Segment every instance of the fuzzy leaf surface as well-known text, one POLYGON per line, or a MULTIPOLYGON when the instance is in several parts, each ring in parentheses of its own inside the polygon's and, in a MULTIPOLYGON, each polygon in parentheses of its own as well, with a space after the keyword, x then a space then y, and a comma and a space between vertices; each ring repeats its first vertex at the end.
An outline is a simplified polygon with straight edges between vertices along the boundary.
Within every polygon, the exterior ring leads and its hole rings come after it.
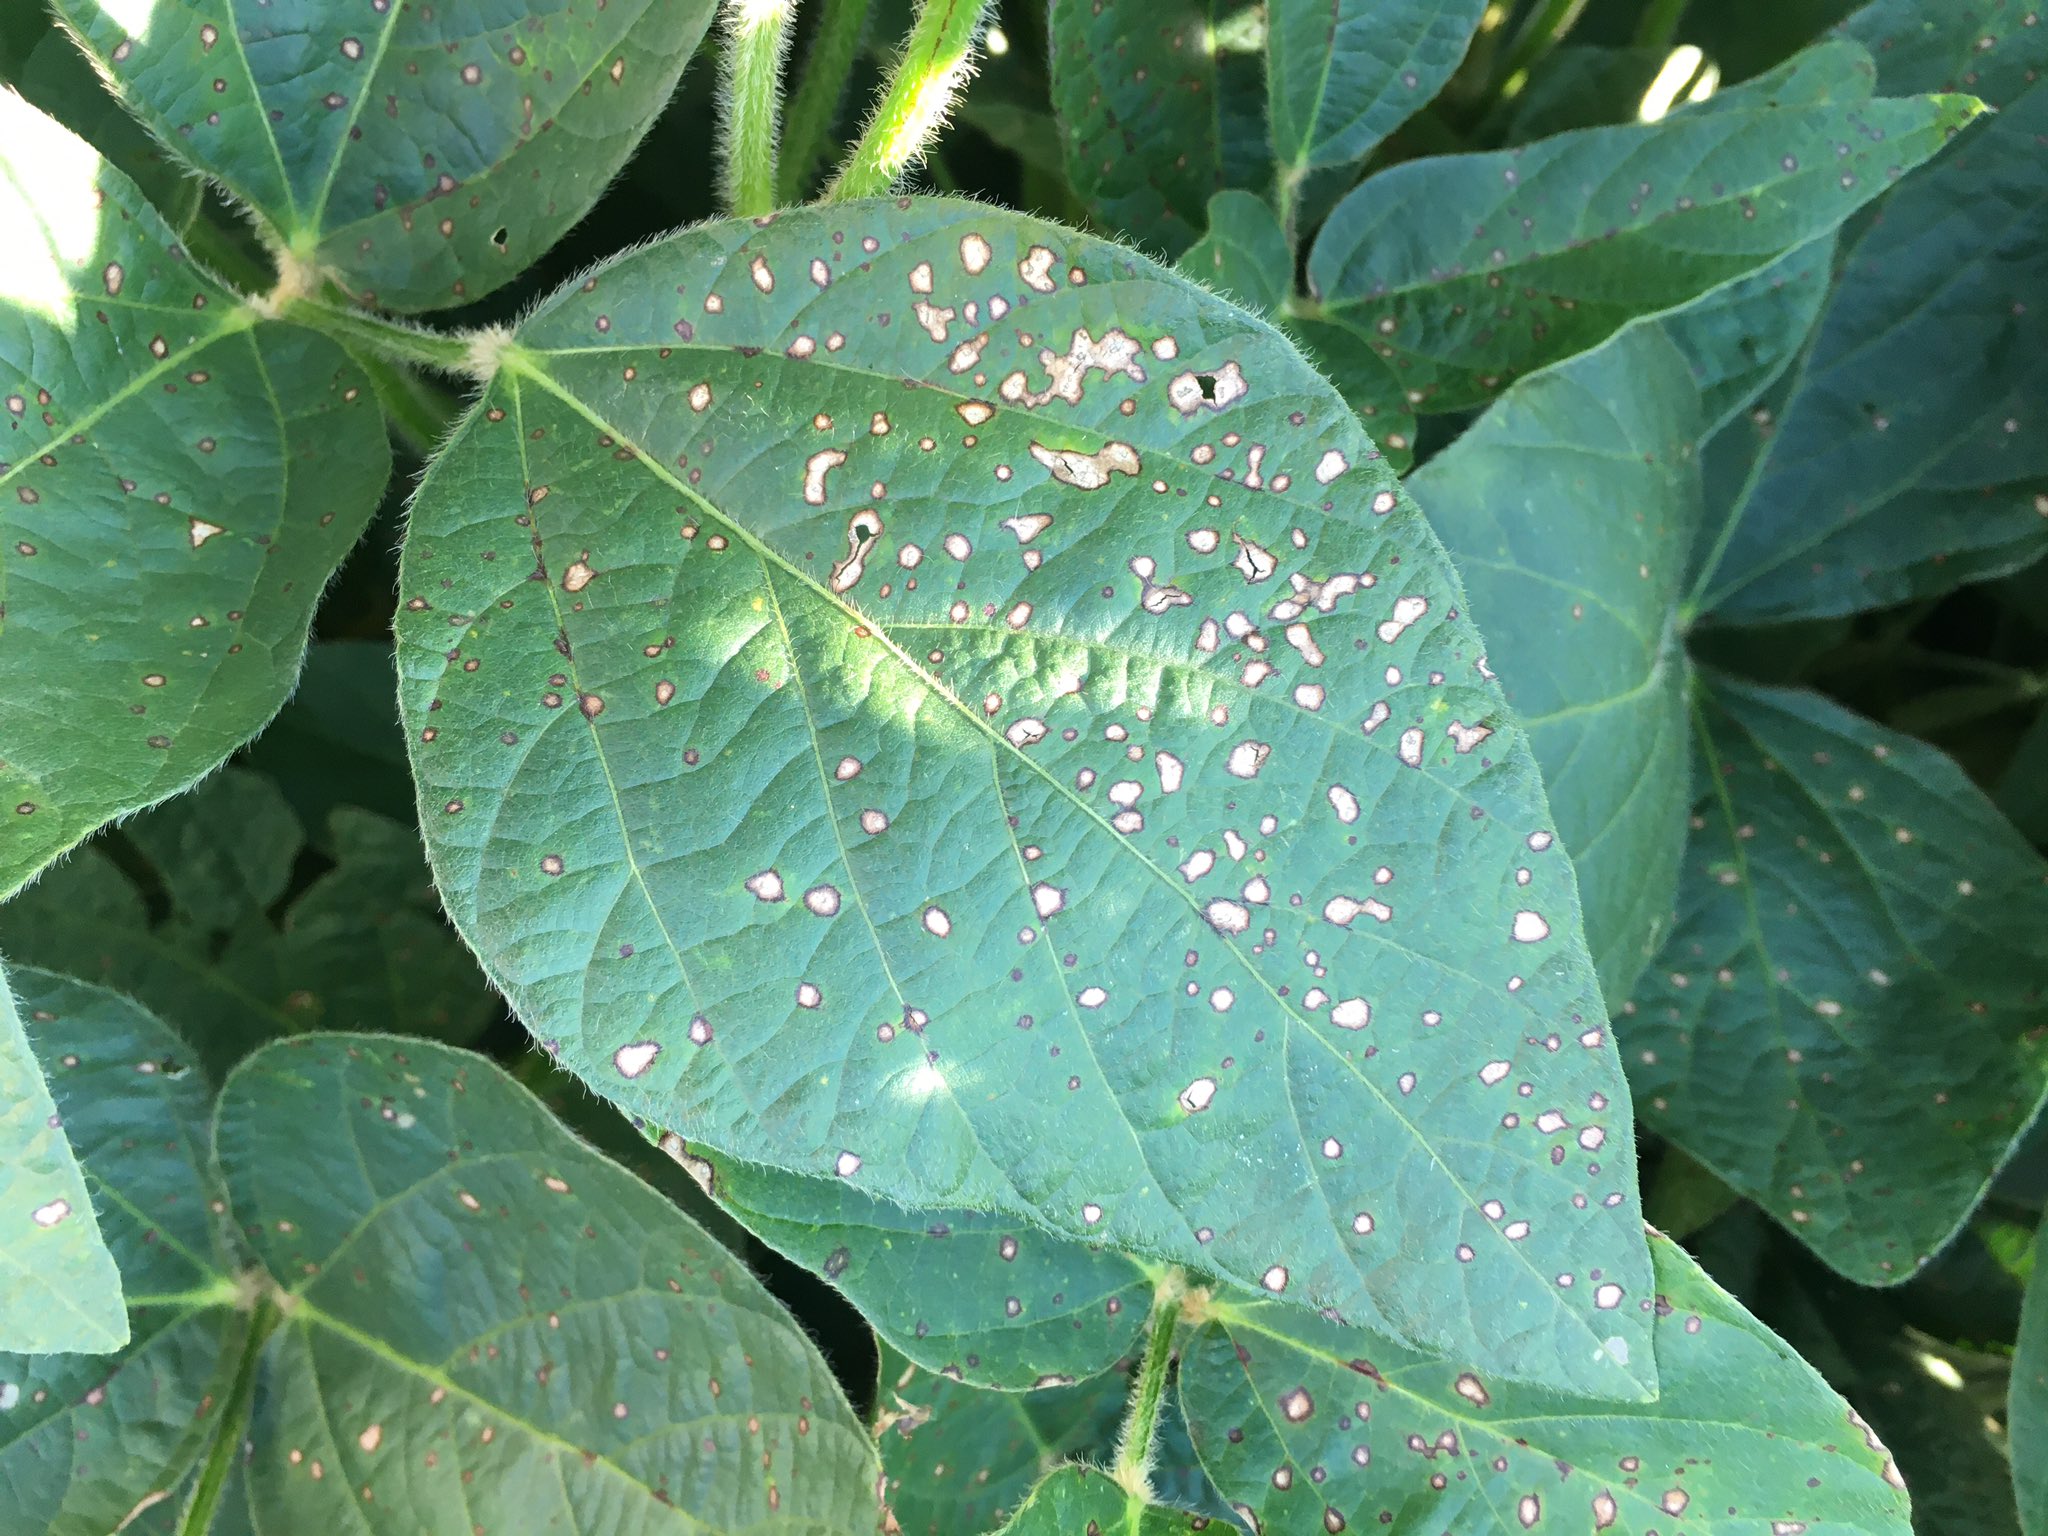
POLYGON ((1451 565, 1337 396, 1276 332, 1129 251, 1023 216, 937 199, 857 204, 694 230, 629 256, 537 310, 415 502, 401 578, 402 701, 436 874, 451 914, 537 1034, 601 1094, 686 1137, 913 1207, 995 1210, 1131 1253, 1187 1262, 1520 1372, 1629 1396, 1653 1380, 1640 1314, 1555 1285, 1556 1273, 1598 1263, 1635 1297, 1647 1287, 1626 1102, 1536 764, 1488 672, 1451 565), (1493 1201, 1533 1224, 1524 1243, 1483 1212, 1493 1201))

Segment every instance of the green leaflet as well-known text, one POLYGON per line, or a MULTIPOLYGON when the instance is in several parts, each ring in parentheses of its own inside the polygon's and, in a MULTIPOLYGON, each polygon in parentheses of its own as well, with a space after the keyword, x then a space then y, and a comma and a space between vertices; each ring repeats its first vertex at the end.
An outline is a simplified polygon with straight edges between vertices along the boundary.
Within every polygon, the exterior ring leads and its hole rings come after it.
POLYGON ((1272 139, 1282 174, 1298 178, 1310 169, 1360 160, 1406 119, 1428 103, 1457 70, 1486 7, 1486 0, 1295 0, 1272 0, 1267 9, 1267 70, 1272 139))
POLYGON ((373 1536, 470 1529, 626 1533, 703 1529, 852 1535, 873 1530, 874 1450, 808 1339, 735 1261, 658 1195, 569 1136, 495 1066, 435 1043, 366 1035, 305 1037, 260 1051, 232 1075, 213 1118, 218 1176, 205 1159, 205 1086, 167 1030, 114 995, 31 971, 24 987, 47 1012, 56 1090, 94 1180, 122 1220, 109 1236, 126 1277, 135 1337, 119 1367, 75 1357, 0 1360, 0 1393, 11 1393, 0 1464, 31 1533, 104 1531, 203 1465, 200 1484, 239 1468, 220 1530, 355 1530, 373 1536), (231 1230, 258 1262, 241 1286, 227 1279, 231 1230), (75 1474, 67 1448, 78 1432, 102 1448, 75 1474), (254 1336, 237 1295, 256 1298, 254 1336))
POLYGON ((905 1536, 961 1536, 994 1530, 1021 1506, 1039 1480, 1065 1458, 1085 1456, 1106 1461, 1113 1453, 1117 1430, 1131 1386, 1126 1373, 1108 1373, 1082 1384, 1027 1392, 996 1392, 963 1385, 921 1368, 884 1344, 876 1406, 876 1431, 886 1484, 884 1497, 905 1536))
POLYGON ((1103 1372, 1140 1346, 1152 1291, 1152 1277, 1127 1255, 1054 1239, 1030 1227, 969 1211, 911 1212, 869 1196, 841 1181, 801 1177, 731 1159, 684 1153, 686 1164, 710 1179, 716 1195, 754 1234, 841 1289, 889 1344, 923 1367, 972 1385, 1012 1389, 1052 1387, 1103 1372))
POLYGON ((9 824, 0 852, 1 897, 105 821, 181 790, 214 768, 276 712, 296 674, 319 590, 363 527, 390 470, 383 425, 360 374, 333 343, 297 327, 262 321, 190 262, 132 184, 79 139, 0 91, 0 226, 13 231, 0 293, 0 421, 8 426, 0 477, 0 662, 13 684, 0 694, 0 800, 9 824))
POLYGON ((1159 1506, 1126 1492, 1105 1471, 1075 1464, 1054 1470, 1034 1490, 1013 1519, 1002 1528, 1001 1536, 1165 1536, 1209 1529, 1212 1523, 1206 1516, 1159 1506))
POLYGON ((1261 183, 1260 166, 1238 166, 1231 158, 1246 141, 1264 143, 1262 127, 1242 120, 1256 114, 1257 64, 1219 49, 1212 34, 1225 8, 1211 0, 1052 0, 1048 26, 1050 87, 1070 185, 1103 228, 1172 258, 1199 238, 1209 197, 1225 187, 1261 183), (1154 151, 1160 145, 1173 146, 1170 155, 1154 151))
POLYGON ((305 842, 304 830, 272 781, 234 767, 132 821, 55 869, 0 910, 0 947, 17 959, 117 987, 185 1034, 216 1079, 258 1044, 283 1034, 385 1025, 456 1042, 470 1041, 504 1013, 466 949, 442 922, 414 828, 347 805, 332 811, 328 844, 337 862, 280 910, 305 842), (153 917, 151 895, 161 896, 165 910, 153 917))
POLYGON ((1177 262, 1179 270, 1261 315, 1273 315, 1284 307, 1291 285, 1293 265, 1287 238, 1268 203, 1246 191, 1228 190, 1216 194, 1209 200, 1207 234, 1177 262))
POLYGON ((475 0, 442 0, 436 5, 286 0, 252 9, 230 0, 151 0, 145 7, 106 0, 51 0, 97 63, 160 140, 225 187, 260 220, 270 243, 368 303, 402 311, 445 307, 480 297, 521 273, 590 208, 663 105, 713 15, 712 0, 620 0, 588 10, 567 0, 542 0, 506 9, 475 0))
POLYGON ((1936 150, 1981 109, 1972 98, 1943 96, 1879 101, 1853 99, 1867 88, 1868 63, 1854 44, 1838 41, 1801 56, 1773 75, 1656 123, 1590 129, 1499 152, 1408 161, 1373 177, 1343 200, 1323 226, 1308 257, 1313 344, 1358 369, 1374 355, 1399 391, 1382 397, 1429 413, 1481 404, 1518 377, 1593 346, 1632 318, 1674 308, 1824 234, 1936 150))
POLYGON ((1551 1389, 1515 1385, 1375 1341, 1298 1311, 1238 1297, 1217 1297, 1210 1320, 1182 1354, 1181 1395, 1202 1461, 1219 1488, 1272 1532, 1385 1531, 1391 1536, 1519 1536, 1528 1529, 1649 1533, 1821 1532, 1905 1536, 1908 1502, 1889 1454, 1851 1409, 1806 1365, 1666 1239, 1653 1238, 1658 1294, 1640 1303, 1653 1316, 1662 1394, 1653 1405, 1594 1404, 1551 1389))
POLYGON ((1695 703, 1700 791, 1674 932, 1618 1021, 1639 1115, 1784 1223, 1839 1272, 1868 1285, 1904 1281, 1959 1227, 2048 1093, 2048 1045, 2039 1032, 2039 978, 2048 947, 2048 869, 1947 757, 1808 694, 1712 679, 1695 703))
POLYGON ((100 1232, 92 1202, 44 1077, 32 1053, 4 974, 0 972, 0 1205, 5 1235, 0 1241, 0 1348, 10 1352, 107 1353, 127 1343, 128 1323, 121 1301, 120 1276, 100 1232))
POLYGON ((703 227, 633 254, 544 305, 505 348, 502 369, 420 490, 400 579, 402 699, 437 877, 453 916, 538 1036, 600 1093, 683 1136, 914 1207, 996 1210, 1122 1250, 1190 1263, 1520 1373, 1626 1395, 1650 1386, 1645 1319, 1553 1277, 1597 1264, 1631 1297, 1647 1286, 1624 1096, 1534 764, 1487 672, 1452 569, 1341 403, 1277 333, 1126 250, 981 205, 913 199, 703 227))
POLYGON ((415 808, 396 700, 396 674, 391 645, 382 641, 330 640, 312 645, 294 695, 263 734, 247 749, 242 761, 276 781, 316 846, 323 846, 330 815, 339 805, 357 806, 397 821, 412 821, 415 808))
POLYGON ((2008 1420, 2015 1488, 2022 1527, 2027 1536, 2048 1534, 2048 1239, 2037 1239, 2033 1266, 2012 1361, 2008 1420))
POLYGON ((1695 445, 1702 433, 1701 402, 1683 351, 1655 324, 1632 326, 1601 347, 1519 383, 1408 482, 1454 559, 1485 627, 1503 685, 1543 766, 1561 838, 1579 871, 1589 940, 1607 998, 1620 1002, 1668 929, 1684 841, 1689 759, 1686 701, 1690 672, 1675 619, 1699 507, 1695 445))

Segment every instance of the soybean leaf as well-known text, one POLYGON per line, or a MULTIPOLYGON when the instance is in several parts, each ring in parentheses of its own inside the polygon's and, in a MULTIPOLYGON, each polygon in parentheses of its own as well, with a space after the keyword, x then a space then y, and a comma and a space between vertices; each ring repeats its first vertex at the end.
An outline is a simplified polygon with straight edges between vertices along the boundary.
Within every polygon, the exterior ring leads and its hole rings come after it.
POLYGON ((2048 1045, 2038 1030, 2048 936, 2048 869, 1953 763, 1929 746, 1885 730, 1808 693, 1754 687, 1716 676, 1695 701, 1700 787, 1673 933, 1618 1020, 1640 1116, 1793 1230, 1830 1266, 1866 1285, 1906 1280, 1962 1224, 2048 1093, 2048 1045))
POLYGON ((0 909, 0 945, 20 959, 120 988, 184 1032, 217 1078, 259 1043, 282 1034, 387 1025, 454 1041, 473 1039, 503 1012, 470 955, 441 919, 414 828, 347 806, 332 812, 330 845, 337 862, 300 891, 291 889, 304 844, 303 829, 275 783, 245 770, 230 769, 144 815, 45 875, 37 885, 0 909))
POLYGON ((925 1371, 884 1343, 875 1423, 885 1479, 885 1500, 905 1536, 952 1536, 994 1530, 1022 1505, 1039 1479, 1067 1458, 1085 1455, 1105 1459, 1113 1455, 1117 1431, 1132 1385, 1125 1373, 1109 1373, 1081 1384, 1026 1392, 998 1392, 961 1384, 940 1373, 925 1371))
POLYGON ((1256 184, 1255 167, 1233 164, 1233 145, 1244 138, 1236 119, 1245 114, 1237 102, 1256 87, 1257 64, 1218 49, 1215 37, 1222 7, 1211 0, 1053 0, 1048 27, 1050 88, 1069 180, 1084 206, 1104 226, 1153 251, 1174 257, 1200 237, 1208 198, 1226 186, 1256 184))
POLYGON ((1296 181, 1313 169, 1358 161, 1435 96, 1461 63, 1486 7, 1486 0, 1324 0, 1272 0, 1268 7, 1266 55, 1272 140, 1281 175, 1296 181))
POLYGON ((5 1239, 0 1241, 0 1349, 21 1353, 109 1353, 127 1343, 128 1325, 121 1299, 120 1276, 100 1232, 92 1201, 43 1074, 33 1054, 5 977, 0 972, 0 1210, 5 1210, 5 1239))
POLYGON ((1503 685, 1543 766, 1560 836, 1579 873, 1590 946, 1608 999, 1623 999, 1667 930, 1684 843, 1689 759, 1686 697, 1690 674, 1676 615, 1698 513, 1698 472, 1693 450, 1701 432, 1701 403, 1684 354, 1658 326, 1638 324, 1593 351, 1516 384, 1450 447, 1414 474, 1409 483, 1453 557, 1486 628, 1503 685))
POLYGON ((2021 1525, 2027 1536, 2039 1536, 2048 1531, 2048 1239, 2037 1239, 2032 1270, 2013 1355, 2008 1419, 2014 1480, 2021 1525))
POLYGON ((1069 1465, 1052 1470, 1033 1490, 1014 1518, 1002 1528, 1002 1536, 1168 1536, 1209 1529, 1211 1521, 1195 1512, 1169 1509, 1129 1491, 1102 1469, 1083 1465, 1069 1465))
POLYGON ((1209 199, 1207 232, 1178 262, 1179 269, 1260 315, 1272 315, 1282 308, 1290 291, 1293 266, 1288 240, 1268 203, 1245 190, 1224 190, 1209 199))
POLYGON ((250 1431, 249 1496, 264 1528, 320 1530, 358 1519, 373 1533, 467 1528, 626 1532, 674 1530, 679 1511, 715 1528, 850 1533, 874 1530, 874 1449, 808 1338, 741 1266, 659 1195, 567 1134, 503 1073, 481 1059, 428 1042, 326 1034, 277 1043, 243 1063, 223 1091, 215 1140, 238 1228, 290 1303, 266 1347, 250 1431))
POLYGON ((757 1236, 840 1288, 890 1344, 923 1367, 973 1385, 1013 1389, 1056 1386, 1105 1371, 1137 1347, 1151 1300, 1151 1277, 1128 1256, 1049 1238, 1040 1231, 970 1211, 912 1212, 875 1199, 839 1181, 793 1175, 731 1159, 686 1154, 712 1183, 717 1198, 757 1236))
POLYGON ((396 673, 391 646, 384 641, 330 640, 311 646, 296 691, 274 721, 247 750, 242 761, 274 779, 316 845, 324 848, 329 816, 339 805, 357 806, 400 822, 413 820, 415 811, 396 699, 396 673))
POLYGON ((1221 1492, 1272 1531, 1388 1531, 1394 1536, 1488 1536, 1551 1528, 1627 1532, 1851 1532, 1900 1536, 1908 1529, 1905 1488, 1888 1452, 1847 1403, 1668 1240, 1653 1237, 1657 1291, 1631 1303, 1653 1318, 1662 1392, 1656 1403, 1624 1406, 1587 1401, 1555 1388, 1511 1385, 1293 1310, 1238 1296, 1216 1297, 1207 1322, 1183 1354, 1179 1388, 1197 1449, 1221 1492))
POLYGON ((1719 430, 1734 413, 1750 403, 1795 360, 1812 328, 1827 293, 1835 242, 1825 237, 1791 252, 1768 267, 1664 317, 1658 325, 1684 355, 1702 400, 1703 432, 1719 430))
POLYGON ((1643 1321, 1553 1277, 1597 1262, 1632 1296, 1648 1285, 1632 1187, 1631 1130, 1564 863, 1526 744, 1488 674, 1452 568, 1340 402, 1277 333, 1130 252, 1019 215, 931 200, 858 204, 701 228, 634 253, 545 304, 505 347, 501 372, 425 481, 411 519, 400 590, 402 699, 437 877, 452 915, 533 1030, 601 1094, 686 1137, 913 1207, 990 1209, 1133 1253, 1188 1262, 1521 1372, 1629 1394, 1652 1381, 1643 1321), (1497 1203, 1531 1225, 1524 1243, 1483 1213, 1497 1203))
POLYGON ((1480 405, 1517 377, 1594 345, 1632 318, 1674 308, 1824 234, 1931 155, 1981 108, 1967 96, 1867 101, 1869 64, 1853 43, 1833 42, 1793 60, 1772 76, 1655 123, 1589 129, 1498 152, 1403 162, 1366 182, 1340 202, 1316 237, 1307 267, 1318 351, 1376 356, 1399 393, 1383 397, 1429 413, 1480 405))
POLYGON ((315 600, 372 511, 390 466, 381 420, 356 368, 330 341, 293 326, 265 322, 193 265, 132 184, 90 148, 7 92, 0 91, 0 226, 13 231, 0 289, 0 421, 7 428, 0 466, 0 654, 13 685, 0 694, 0 800, 11 824, 0 862, 1 897, 107 820, 181 790, 211 770, 273 715, 296 677, 315 600))
POLYGON ((590 8, 559 0, 502 10, 477 0, 445 0, 431 7, 373 0, 366 7, 311 3, 250 11, 231 0, 53 0, 53 5, 121 96, 164 145, 219 182, 259 221, 272 245, 367 303, 404 311, 442 307, 477 299, 518 275, 586 213, 657 115, 714 14, 711 0, 623 0, 590 8))
MULTIPOLYGON (((1717 508, 1717 556, 1703 574, 1701 607, 1719 621, 1750 623, 1841 613, 1938 593, 2028 564, 2048 548, 2048 437, 2026 428, 2048 383, 2048 314, 2034 298, 2048 283, 2048 174, 2038 150, 2048 127, 2048 84, 2018 92, 1935 164, 1909 178, 1844 250, 1840 273, 1809 351, 1772 401, 1767 435, 1739 427, 1743 476, 1717 508)), ((1998 50, 2048 66, 2048 37, 2016 26, 1996 39, 1998 50)), ((1987 63, 1986 88, 2003 77, 1987 63)))
POLYGON ((12 974, 59 1112, 79 1157, 104 1237, 119 1270, 129 1313, 126 1344, 113 1353, 0 1355, 0 1487, 7 1489, 9 1532, 32 1536, 134 1530, 176 1508, 173 1493, 200 1462, 228 1406, 234 1362, 248 1335, 248 1316, 236 1307, 235 1258, 210 1208, 221 1198, 208 1150, 209 1090, 183 1042, 133 1003, 111 992, 42 971, 16 967, 12 974))

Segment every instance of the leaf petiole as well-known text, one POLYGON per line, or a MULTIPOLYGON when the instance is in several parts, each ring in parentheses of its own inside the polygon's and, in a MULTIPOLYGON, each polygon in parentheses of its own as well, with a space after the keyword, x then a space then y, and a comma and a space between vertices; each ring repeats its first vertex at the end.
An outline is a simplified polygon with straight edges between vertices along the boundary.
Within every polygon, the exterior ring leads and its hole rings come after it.
POLYGON ((1147 1501, 1152 1497, 1149 1476, 1158 1421, 1177 1323, 1183 1306, 1184 1283, 1179 1270, 1170 1271, 1157 1288, 1148 1324, 1148 1339, 1138 1379, 1119 1438, 1113 1477, 1131 1497, 1147 1501))
POLYGON ((722 58, 724 107, 722 130, 723 195, 730 214, 754 218, 772 211, 777 203, 777 161, 781 106, 781 71, 789 40, 793 0, 729 0, 725 8, 725 46, 722 58))
POLYGON ((827 202, 882 195, 919 162, 945 122, 956 94, 972 72, 972 63, 990 7, 990 0, 924 0, 888 87, 860 139, 821 199, 827 202))

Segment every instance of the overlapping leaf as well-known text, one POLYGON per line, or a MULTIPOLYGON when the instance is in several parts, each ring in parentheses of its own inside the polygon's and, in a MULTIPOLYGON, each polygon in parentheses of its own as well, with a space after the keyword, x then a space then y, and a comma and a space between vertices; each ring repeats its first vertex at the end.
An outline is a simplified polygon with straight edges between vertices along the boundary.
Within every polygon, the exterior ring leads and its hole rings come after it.
POLYGON ((1407 161, 1365 182, 1335 208, 1308 255, 1313 307, 1296 324, 1328 366, 1359 375, 1359 395, 1372 358, 1392 388, 1381 399, 1427 412, 1459 410, 1483 402, 1522 375, 1596 345, 1632 318, 1675 307, 1824 234, 1936 151, 1980 109, 1966 96, 1867 101, 1870 65, 1854 43, 1836 42, 1802 55, 1774 75, 1652 124, 1588 129, 1501 152, 1407 161))
POLYGON ((255 773, 230 768, 189 793, 134 819, 104 845, 90 846, 0 909, 0 948, 24 961, 110 985, 139 1000, 183 1033, 217 1077, 263 1040, 317 1028, 355 1029, 382 1024, 459 1043, 477 1037, 503 1010, 462 944, 442 923, 414 828, 346 805, 331 814, 329 844, 337 865, 294 894, 291 881, 305 842, 304 831, 276 785, 255 773))
POLYGON ((1002 1528, 1002 1536, 1167 1536, 1209 1529, 1211 1521, 1196 1513, 1166 1508, 1130 1492, 1103 1470, 1077 1465, 1057 1468, 1036 1487, 1013 1519, 1002 1528))
POLYGON ((1338 399, 1275 333, 1125 250, 983 206, 870 202, 694 231, 625 258, 539 310, 416 502, 402 575, 401 691, 438 879, 452 914, 537 1034, 607 1097, 688 1137, 915 1207, 995 1209, 1123 1250, 1189 1262, 1525 1373, 1626 1395, 1652 1380, 1642 1317, 1555 1278, 1597 1264, 1632 1298, 1649 1283, 1634 1208, 1630 1127, 1564 862, 1523 740, 1492 683, 1453 571, 1338 399))
POLYGON ((2048 1093, 2048 1045, 2039 1032, 2048 937, 2048 869, 1947 757, 1806 693, 1754 687, 1717 677, 1697 702, 1699 797, 1673 934, 1618 1022, 1639 1114, 1783 1222, 1843 1274, 1872 1285, 1903 1281, 1957 1230, 2048 1093))
POLYGON ((396 673, 390 644, 381 641, 329 640, 310 647, 298 686, 290 701, 244 755, 243 762, 272 778, 287 798, 314 845, 326 849, 330 814, 340 806, 355 806, 401 822, 414 819, 415 808, 396 700, 396 673))
POLYGON ((381 0, 346 6, 314 0, 250 8, 228 0, 51 0, 97 63, 161 141, 222 184, 261 221, 274 245, 369 303, 406 310, 451 306, 479 297, 519 274, 588 210, 656 116, 714 14, 712 0, 624 0, 592 6, 554 0, 507 9, 476 0, 444 0, 432 7, 381 0))
POLYGON ((2015 1488, 2021 1524, 2027 1536, 2039 1536, 2048 1531, 2048 1240, 2036 1239, 2033 1266, 2013 1356, 2008 1419, 2015 1488))
POLYGON ((1290 290, 1293 266, 1287 238, 1270 206, 1261 198, 1242 190, 1225 190, 1210 198, 1206 235, 1180 258, 1179 269, 1258 314, 1271 315, 1281 310, 1290 290))
POLYGON ((1273 145, 1282 174, 1298 178, 1309 170, 1359 160, 1438 93, 1459 65, 1487 6, 1484 0, 1364 0, 1273 0, 1266 10, 1269 107, 1273 145))
POLYGON ((135 187, 77 138, 0 91, 0 226, 11 231, 0 294, 0 658, 12 685, 0 694, 0 799, 9 827, 0 851, 0 896, 10 893, 104 821, 189 786, 267 722, 291 687, 318 592, 366 522, 390 468, 381 420, 358 371, 332 342, 296 327, 262 321, 190 262, 135 187))
POLYGON ((0 972, 0 1216, 5 1235, 0 1240, 0 1349, 21 1353, 108 1353, 126 1343, 128 1330, 117 1268, 99 1231, 93 1204, 42 1072, 31 1050, 4 974, 0 972))
POLYGON ((1262 1301, 1222 1297, 1181 1361, 1181 1394, 1199 1454, 1219 1488, 1272 1532, 1387 1531, 1392 1536, 1518 1536, 1530 1529, 1632 1533, 1834 1532, 1905 1536, 1908 1499, 1890 1455, 1857 1415, 1802 1361, 1701 1272, 1676 1244, 1657 1238, 1657 1292, 1638 1303, 1653 1318, 1662 1392, 1654 1405, 1603 1405, 1539 1387, 1512 1385, 1262 1301))

